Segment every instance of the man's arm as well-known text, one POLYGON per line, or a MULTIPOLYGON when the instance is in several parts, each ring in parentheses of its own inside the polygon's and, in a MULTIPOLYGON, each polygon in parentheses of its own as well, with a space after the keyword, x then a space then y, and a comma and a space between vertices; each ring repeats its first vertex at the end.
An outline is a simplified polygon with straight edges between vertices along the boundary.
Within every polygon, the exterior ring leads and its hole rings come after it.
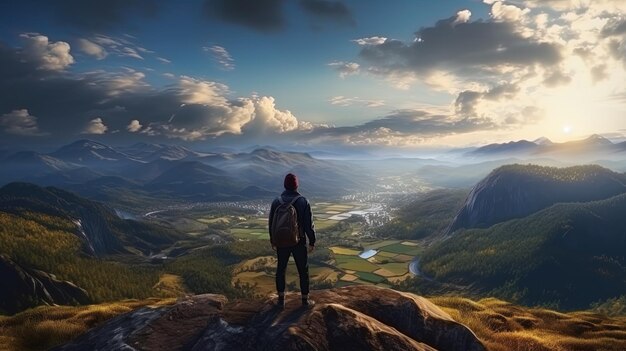
POLYGON ((268 221, 268 231, 270 239, 270 241, 273 247, 272 229, 271 230, 272 226, 273 218, 276 207, 276 201, 273 201, 271 205, 268 221))
POLYGON ((310 246, 314 246, 316 241, 315 225, 314 223, 313 216, 310 204, 307 199, 303 218, 304 220, 304 231, 308 238, 310 246))

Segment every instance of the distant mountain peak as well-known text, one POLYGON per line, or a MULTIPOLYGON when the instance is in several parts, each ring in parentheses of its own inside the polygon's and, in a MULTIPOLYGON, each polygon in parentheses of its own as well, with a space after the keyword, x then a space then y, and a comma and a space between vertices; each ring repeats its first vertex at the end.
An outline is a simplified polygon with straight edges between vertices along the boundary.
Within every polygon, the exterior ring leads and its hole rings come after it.
POLYGON ((255 149, 250 153, 264 153, 277 152, 277 150, 269 148, 264 147, 260 147, 255 149))
POLYGON ((251 153, 252 155, 256 155, 266 157, 275 157, 279 155, 280 153, 279 151, 265 148, 260 148, 253 150, 251 153))
POLYGON ((58 149, 54 154, 62 154, 70 152, 89 152, 96 151, 94 152, 103 151, 108 151, 118 153, 118 151, 116 151, 111 147, 105 144, 95 141, 88 139, 82 139, 63 146, 58 149))
POLYGON ((610 140, 601 135, 597 134, 592 134, 592 135, 585 139, 584 141, 587 142, 591 142, 595 144, 601 144, 606 145, 613 144, 610 140))
POLYGON ((97 164, 102 165, 102 162, 112 162, 120 163, 137 162, 138 160, 123 152, 121 152, 112 147, 102 143, 88 139, 81 139, 61 147, 56 151, 50 154, 52 156, 67 162, 71 162, 81 164, 97 164))
POLYGON ((81 139, 69 144, 63 147, 81 148, 100 149, 110 149, 110 147, 102 143, 88 139, 81 139))
POLYGON ((505 143, 497 143, 489 144, 485 146, 479 148, 473 151, 469 152, 470 155, 477 155, 479 156, 493 154, 502 154, 521 153, 531 151, 537 148, 538 144, 525 140, 520 140, 518 141, 512 141, 505 143))
POLYGON ((550 145, 554 144, 549 138, 545 137, 540 137, 536 139, 532 142, 538 145, 550 145))

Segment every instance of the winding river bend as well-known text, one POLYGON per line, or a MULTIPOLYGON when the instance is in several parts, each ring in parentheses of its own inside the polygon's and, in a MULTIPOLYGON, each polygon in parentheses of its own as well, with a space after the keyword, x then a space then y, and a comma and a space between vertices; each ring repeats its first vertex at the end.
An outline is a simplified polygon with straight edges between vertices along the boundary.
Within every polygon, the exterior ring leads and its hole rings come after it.
POLYGON ((419 259, 420 258, 416 257, 410 262, 409 267, 409 272, 412 274, 416 276, 420 276, 421 274, 419 270, 419 259))
POLYGON ((409 272, 414 275, 426 279, 424 280, 432 281, 433 279, 429 277, 422 273, 419 269, 419 257, 416 256, 410 263, 409 266, 409 272))

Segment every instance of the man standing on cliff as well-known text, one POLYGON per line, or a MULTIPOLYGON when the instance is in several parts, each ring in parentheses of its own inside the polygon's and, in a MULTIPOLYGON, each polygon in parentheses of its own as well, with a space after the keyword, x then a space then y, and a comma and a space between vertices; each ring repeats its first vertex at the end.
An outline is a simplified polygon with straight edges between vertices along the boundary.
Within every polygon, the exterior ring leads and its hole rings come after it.
POLYGON ((308 254, 313 252, 316 239, 315 228, 310 204, 307 199, 298 192, 298 179, 294 174, 288 173, 284 180, 285 191, 277 198, 272 203, 269 216, 269 234, 272 247, 277 253, 276 287, 278 295, 277 305, 282 308, 285 304, 286 270, 290 256, 293 255, 299 276, 302 302, 302 306, 309 306, 315 303, 308 298, 309 288, 308 254))

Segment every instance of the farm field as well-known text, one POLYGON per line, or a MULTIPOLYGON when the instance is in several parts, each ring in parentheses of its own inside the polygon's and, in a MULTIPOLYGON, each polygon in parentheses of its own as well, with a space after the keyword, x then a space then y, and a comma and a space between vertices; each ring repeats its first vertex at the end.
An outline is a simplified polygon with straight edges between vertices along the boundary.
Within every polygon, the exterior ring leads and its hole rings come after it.
MULTIPOLYGON (((356 284, 370 284, 389 287, 391 283, 397 283, 410 277, 408 265, 412 257, 398 252, 419 252, 420 247, 413 242, 381 242, 387 246, 376 245, 378 252, 368 260, 359 257, 360 251, 353 248, 337 246, 330 247, 332 259, 327 262, 321 262, 309 261, 309 269, 312 288, 317 283, 329 283, 337 287, 356 284)), ((239 264, 237 269, 242 270, 234 276, 234 281, 238 280, 242 283, 246 283, 255 286, 260 295, 267 295, 275 293, 274 275, 276 264, 275 258, 268 256, 261 266, 256 258, 239 264)), ((297 289, 299 280, 295 263, 291 257, 287 270, 287 285, 297 289)))
MULTIPOLYGON (((362 236, 363 222, 348 220, 354 214, 362 216, 372 210, 370 205, 356 202, 352 203, 317 202, 311 204, 318 238, 317 250, 309 259, 309 269, 312 290, 320 284, 326 287, 359 284, 371 284, 385 286, 402 281, 410 276, 408 265, 415 256, 421 254, 422 248, 417 242, 401 240, 375 240, 362 236), (366 250, 367 254, 360 257, 366 250)), ((199 211, 176 216, 175 221, 196 237, 213 236, 217 235, 225 240, 249 240, 260 239, 269 241, 266 212, 258 211, 244 211, 228 214, 199 211)), ((275 293, 275 279, 276 259, 272 256, 262 256, 233 265, 233 283, 246 284, 253 286, 258 294, 264 296, 275 293)), ((291 257, 287 270, 287 290, 296 290, 300 287, 295 263, 291 257)))

